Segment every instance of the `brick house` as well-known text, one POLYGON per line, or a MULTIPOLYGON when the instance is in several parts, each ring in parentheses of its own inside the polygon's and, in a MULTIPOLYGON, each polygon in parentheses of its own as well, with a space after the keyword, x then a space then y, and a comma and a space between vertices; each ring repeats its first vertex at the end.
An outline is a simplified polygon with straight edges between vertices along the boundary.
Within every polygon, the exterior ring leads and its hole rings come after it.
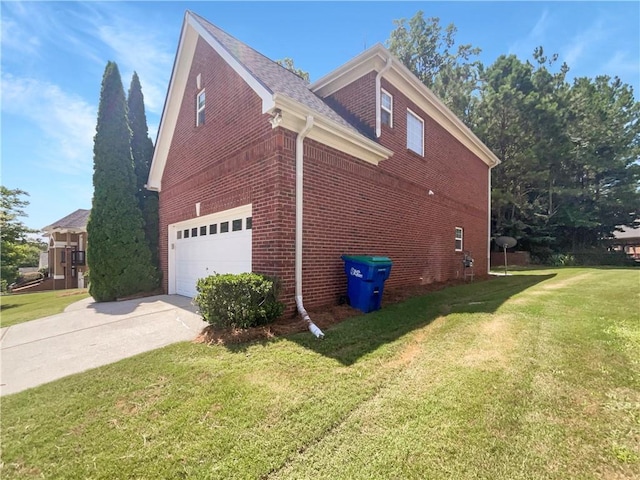
POLYGON ((84 274, 88 269, 86 262, 87 232, 86 227, 91 210, 79 209, 57 221, 43 228, 44 236, 48 238, 48 260, 49 274, 53 281, 53 289, 85 288, 84 274))
POLYGON ((297 301, 303 317, 302 292, 306 306, 334 305, 347 289, 341 254, 390 256, 394 264, 387 285, 398 286, 445 281, 463 276, 463 255, 468 252, 475 260, 475 275, 488 275, 489 260, 490 169, 499 162, 495 155, 404 66, 379 43, 331 73, 310 84, 188 10, 185 15, 147 187, 160 193, 160 253, 165 292, 194 296, 196 279, 213 273, 253 271, 279 276, 283 282, 283 300, 292 310, 297 301))

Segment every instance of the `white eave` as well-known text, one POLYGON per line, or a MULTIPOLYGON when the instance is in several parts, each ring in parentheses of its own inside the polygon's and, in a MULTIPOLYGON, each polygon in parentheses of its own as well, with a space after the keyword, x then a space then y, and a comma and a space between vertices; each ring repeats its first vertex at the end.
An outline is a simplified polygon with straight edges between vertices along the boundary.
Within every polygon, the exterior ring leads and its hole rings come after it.
POLYGON ((301 131, 305 124, 307 116, 312 115, 314 119, 313 127, 306 136, 309 138, 365 161, 376 165, 381 161, 392 156, 393 152, 385 147, 361 134, 357 133, 300 103, 282 94, 274 94, 275 109, 282 110, 282 127, 295 132, 301 131))
POLYGON ((394 85, 413 102, 461 143, 491 168, 501 162, 490 149, 452 112, 414 75, 402 63, 380 44, 376 44, 329 74, 312 83, 309 88, 323 99, 372 71, 381 71, 388 59, 392 58, 392 66, 384 75, 385 79, 394 85))
POLYGON ((183 23, 176 58, 174 63, 166 99, 159 126, 155 149, 146 188, 150 190, 160 191, 162 178, 178 117, 185 88, 195 51, 198 38, 201 37, 234 69, 262 100, 262 113, 272 110, 274 105, 272 93, 263 85, 216 40, 213 35, 205 29, 191 12, 187 11, 183 23))

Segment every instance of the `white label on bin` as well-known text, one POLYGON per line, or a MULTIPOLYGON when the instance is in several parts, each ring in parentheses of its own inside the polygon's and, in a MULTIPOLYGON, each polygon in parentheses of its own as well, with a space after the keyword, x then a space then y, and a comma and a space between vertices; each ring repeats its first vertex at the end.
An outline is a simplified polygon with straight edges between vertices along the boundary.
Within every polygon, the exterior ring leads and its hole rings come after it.
POLYGON ((361 271, 353 267, 351 267, 350 272, 351 276, 354 276, 358 278, 363 278, 363 275, 361 271))

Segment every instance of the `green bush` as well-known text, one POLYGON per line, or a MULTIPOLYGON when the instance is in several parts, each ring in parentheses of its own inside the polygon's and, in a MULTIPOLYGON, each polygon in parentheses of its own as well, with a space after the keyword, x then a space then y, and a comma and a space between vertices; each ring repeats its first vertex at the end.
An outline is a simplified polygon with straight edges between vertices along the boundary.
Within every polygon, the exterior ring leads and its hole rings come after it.
POLYGON ((550 256, 546 264, 557 267, 562 266, 638 266, 638 262, 636 262, 630 257, 623 252, 594 250, 592 251, 573 252, 565 254, 559 253, 550 256))
POLYGON ((197 293, 195 300, 205 321, 214 326, 219 327, 246 328, 268 323, 274 320, 284 312, 284 304, 278 301, 280 286, 278 280, 274 278, 254 273, 245 273, 241 274, 217 274, 197 280, 197 293))
POLYGON ((575 258, 572 254, 553 254, 549 259, 549 264, 554 267, 565 266, 574 266, 578 265, 575 258))

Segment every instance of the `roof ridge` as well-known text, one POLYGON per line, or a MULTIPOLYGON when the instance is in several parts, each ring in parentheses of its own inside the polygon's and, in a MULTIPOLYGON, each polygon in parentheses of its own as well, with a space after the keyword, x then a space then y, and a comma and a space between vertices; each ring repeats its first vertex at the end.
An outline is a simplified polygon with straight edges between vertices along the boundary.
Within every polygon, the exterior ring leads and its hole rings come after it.
MULTIPOLYGON (((190 10, 186 10, 200 22, 204 23, 227 36, 234 41, 249 49, 253 52, 269 62, 277 66, 288 74, 293 76, 303 82, 308 89, 310 82, 306 80, 299 75, 252 47, 248 44, 240 40, 222 28, 212 23, 198 14, 190 10)), ((236 56, 224 43, 220 42, 222 47, 231 55, 251 73, 254 78, 262 83, 263 83, 257 75, 251 70, 249 66, 236 56)))

